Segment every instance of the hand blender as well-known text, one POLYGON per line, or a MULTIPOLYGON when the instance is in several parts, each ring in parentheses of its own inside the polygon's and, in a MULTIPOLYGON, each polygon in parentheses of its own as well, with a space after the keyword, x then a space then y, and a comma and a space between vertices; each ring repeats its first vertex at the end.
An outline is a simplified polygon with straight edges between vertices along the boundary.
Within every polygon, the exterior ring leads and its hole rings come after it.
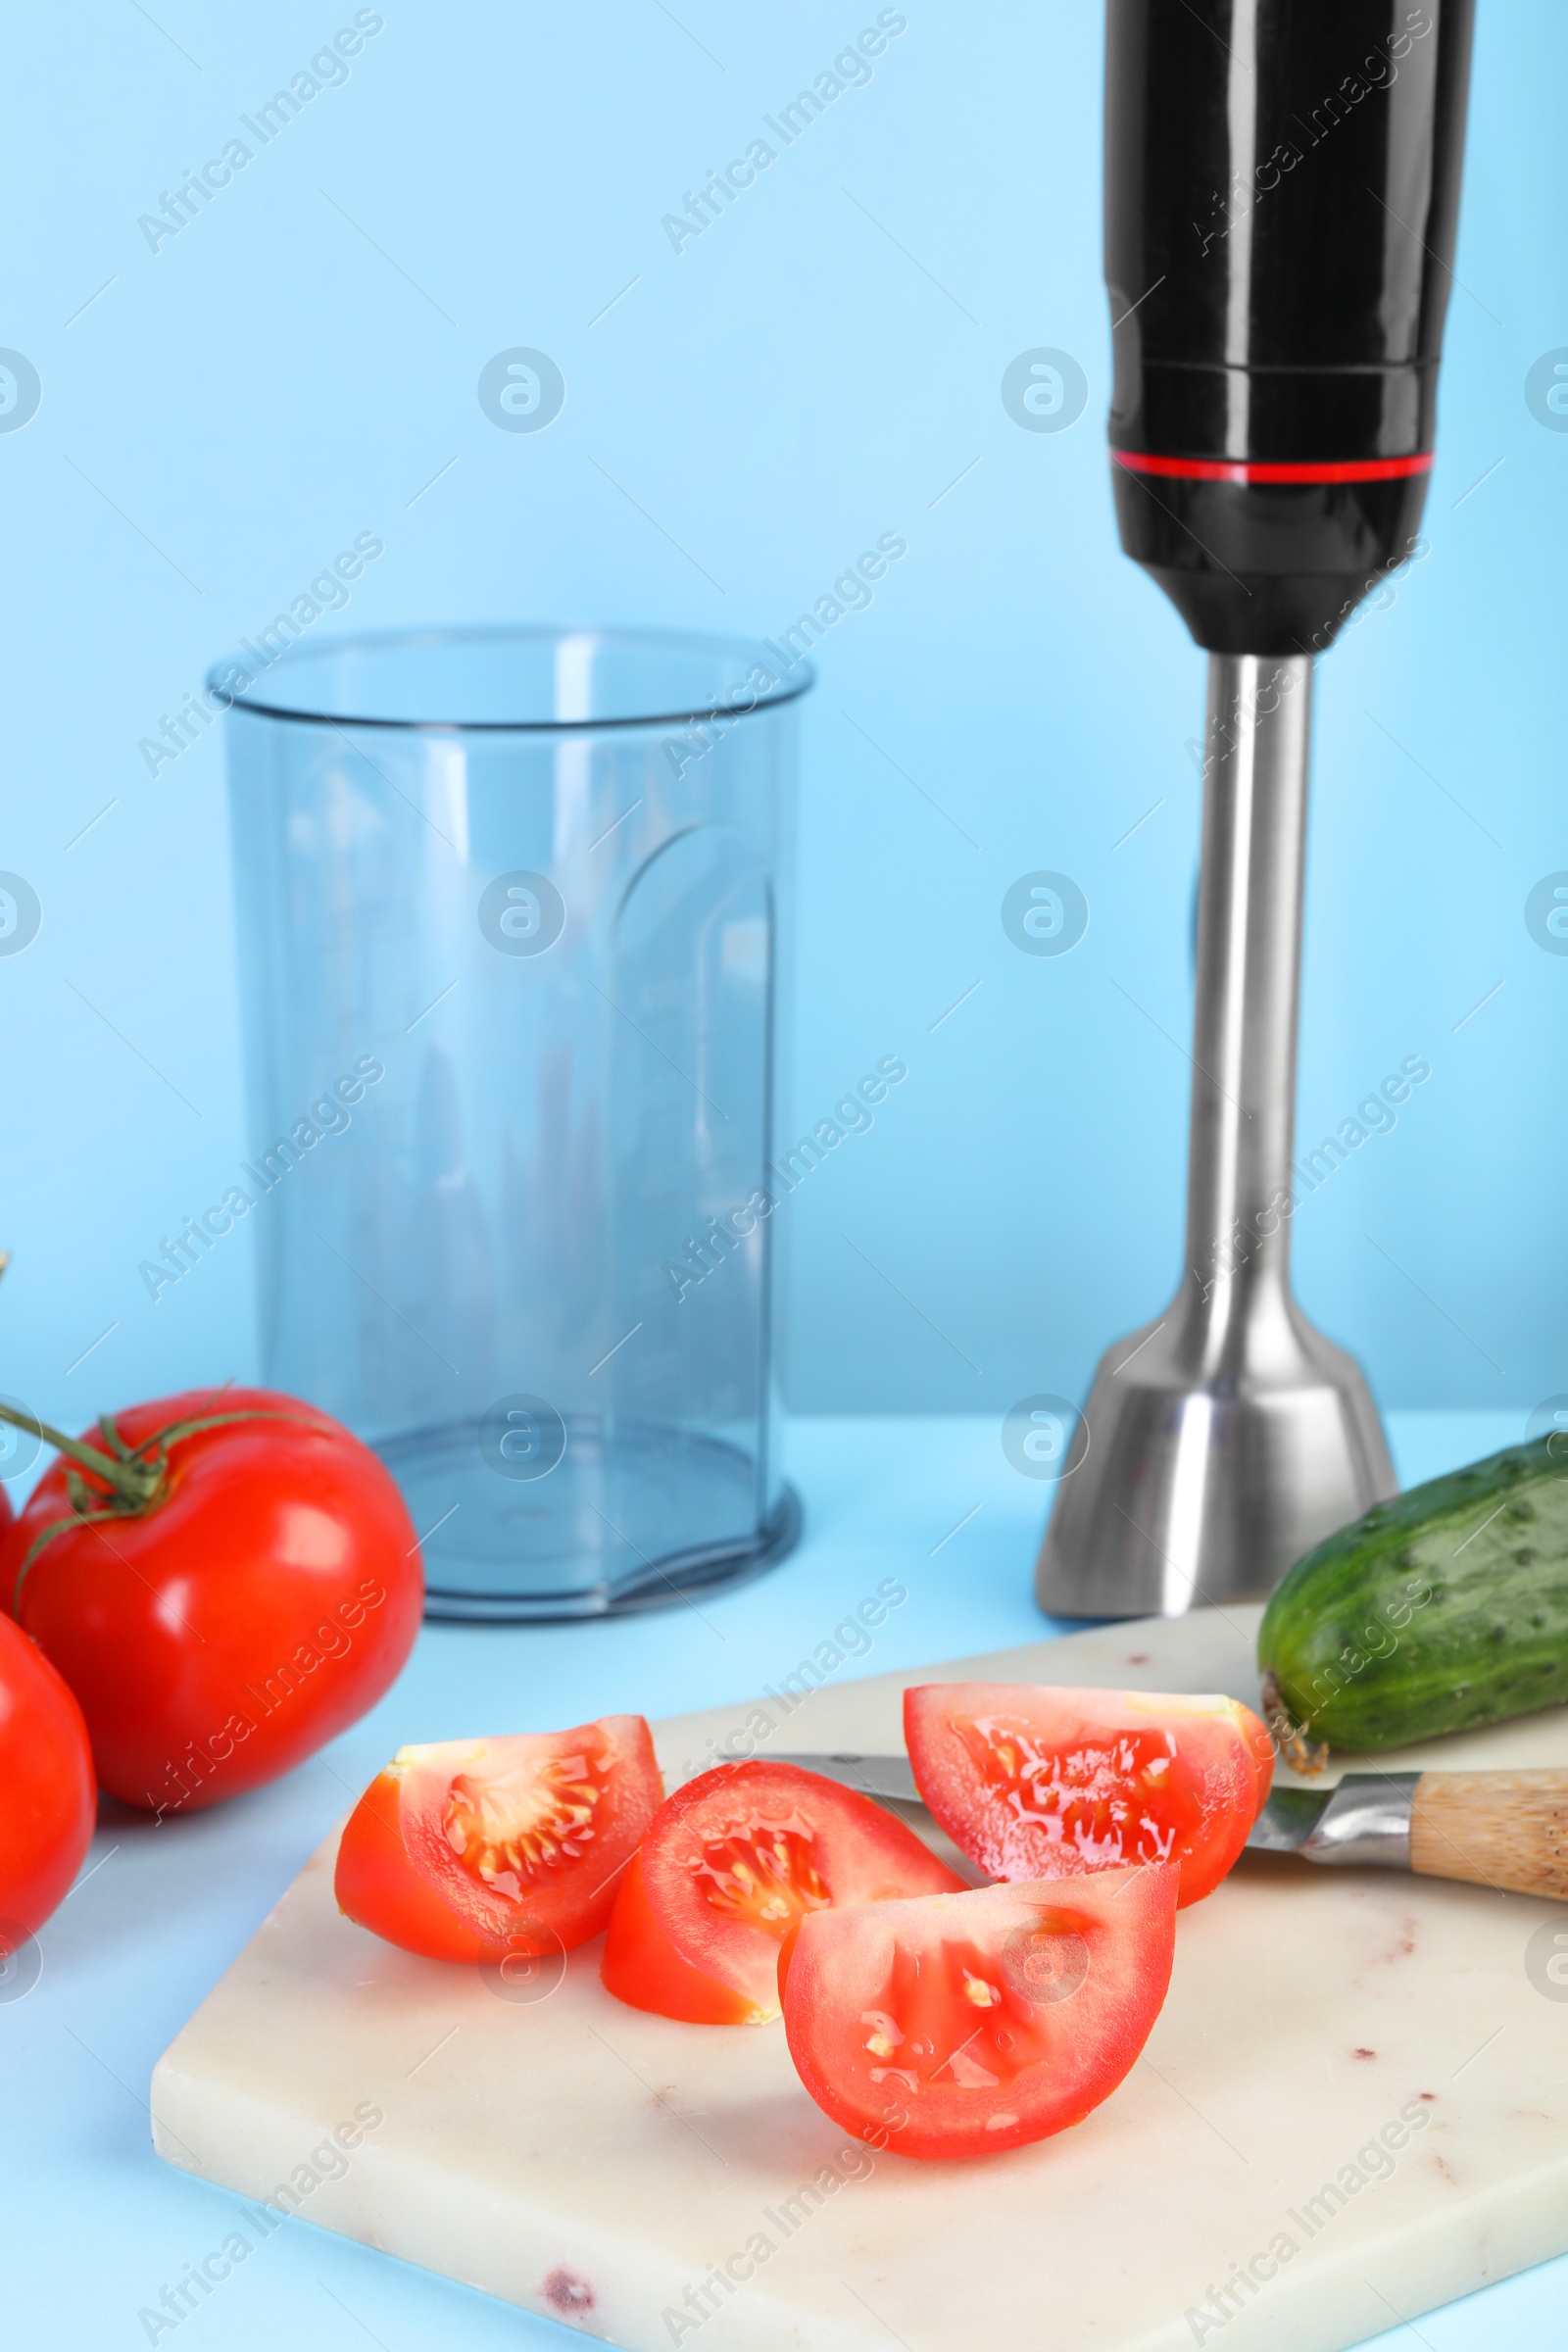
POLYGON ((1436 385, 1455 231, 1474 0, 1107 0, 1105 250, 1115 356, 1109 442, 1122 548, 1161 585, 1209 656, 1184 1280, 1166 1312, 1102 1357, 1038 1559, 1036 1595, 1050 1613, 1110 1617, 1161 1614, 1266 1592, 1312 1543, 1396 1490, 1378 1416, 1357 1365, 1310 1325, 1291 1295, 1289 1271, 1304 831, 1314 664, 1365 592, 1414 551, 1433 452, 1436 385))

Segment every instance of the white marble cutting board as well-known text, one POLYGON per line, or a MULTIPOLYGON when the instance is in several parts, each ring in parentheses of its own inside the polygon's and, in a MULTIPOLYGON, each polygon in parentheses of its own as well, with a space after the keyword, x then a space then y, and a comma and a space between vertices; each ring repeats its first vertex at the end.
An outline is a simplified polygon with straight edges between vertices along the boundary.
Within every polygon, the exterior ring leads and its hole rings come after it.
MULTIPOLYGON (((335 1837, 323 1845, 159 2063, 152 2088, 155 2145, 166 2159, 256 2200, 290 2181, 304 2217, 636 2352, 1334 2352, 1568 2247, 1568 2003, 1538 1990, 1525 1970, 1530 1938, 1568 1907, 1431 1881, 1248 1856, 1210 1899, 1180 1916, 1172 1991, 1142 2060, 1106 2105, 1059 2138, 992 2159, 943 2166, 852 2147, 798 2084, 780 2028, 692 2028, 625 2009, 600 1987, 597 1942, 577 1951, 547 1997, 506 1999, 480 1972, 402 1955, 340 1917, 331 1896, 335 1837), (1386 2164, 1356 2156, 1410 2105, 1430 2121, 1386 2164), (1216 2302, 1241 2264, 1275 2276, 1216 2302), (312 2162, 340 2123, 357 2145, 312 2162), (361 2132, 356 2107, 383 2119, 361 2132)), ((815 1690, 762 1744, 779 1750, 898 1745, 903 1686, 947 1676, 1255 1692, 1255 1608, 1097 1630, 994 1655, 815 1690)), ((1555 1711, 1380 1764, 1568 1764, 1568 1712, 1555 1711)), ((685 1778, 749 1705, 655 1726, 665 1773, 685 1778)), ((257 2240, 254 2201, 233 2222, 257 2240)))

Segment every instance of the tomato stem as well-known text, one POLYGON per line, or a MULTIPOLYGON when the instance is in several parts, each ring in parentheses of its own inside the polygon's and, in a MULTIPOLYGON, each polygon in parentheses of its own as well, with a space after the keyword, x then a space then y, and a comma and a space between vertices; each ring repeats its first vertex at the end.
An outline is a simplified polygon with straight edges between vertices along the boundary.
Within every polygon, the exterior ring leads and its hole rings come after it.
MULTIPOLYGON (((0 1403, 0 1420, 47 1441, 74 1466, 67 1474, 68 1513, 44 1527, 35 1538, 20 1569, 7 1606, 15 1618, 23 1583, 40 1553, 59 1536, 74 1528, 110 1520, 146 1516, 164 1501, 168 1490, 171 1446, 210 1430, 252 1421, 285 1421, 308 1427, 320 1427, 307 1412, 289 1413, 263 1407, 203 1414, 154 1430, 133 1448, 127 1446, 110 1414, 100 1416, 98 1425, 109 1453, 100 1452, 82 1442, 71 1439, 33 1416, 0 1403), (106 1497, 87 1487, 83 1473, 112 1490, 106 1497)), ((0 1254, 0 1274, 8 1261, 0 1254)))
POLYGON ((164 1481, 163 1465, 138 1459, 127 1450, 106 1415, 99 1424, 116 1447, 115 1454, 106 1454, 70 1437, 29 1414, 0 1403, 0 1421, 40 1438, 81 1470, 112 1488, 127 1505, 140 1510, 152 1501, 164 1481))

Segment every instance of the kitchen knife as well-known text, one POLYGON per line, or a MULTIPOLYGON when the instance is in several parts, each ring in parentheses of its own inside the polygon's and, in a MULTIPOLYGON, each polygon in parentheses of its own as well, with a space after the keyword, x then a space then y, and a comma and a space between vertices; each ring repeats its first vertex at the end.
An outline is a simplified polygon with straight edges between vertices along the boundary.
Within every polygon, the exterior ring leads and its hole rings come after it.
MULTIPOLYGON (((1347 1775, 1329 1791, 1277 1788, 1265 1802, 1246 1841, 1252 1851, 1292 1854, 1320 1865, 1384 1867, 1568 1901, 1568 1770, 1537 1769, 1512 1771, 1347 1775)), ((883 1802, 922 1805, 908 1757, 902 1754, 838 1753, 786 1755, 775 1759, 809 1770, 883 1802)))

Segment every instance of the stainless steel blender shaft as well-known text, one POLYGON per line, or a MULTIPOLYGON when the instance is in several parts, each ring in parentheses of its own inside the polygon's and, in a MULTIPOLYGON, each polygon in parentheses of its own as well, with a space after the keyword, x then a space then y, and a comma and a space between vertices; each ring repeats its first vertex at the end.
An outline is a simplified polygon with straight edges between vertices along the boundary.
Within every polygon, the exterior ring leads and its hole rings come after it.
POLYGON ((1180 1613, 1193 1606, 1265 1593, 1312 1543, 1396 1489, 1378 1417, 1357 1366, 1305 1320, 1289 1290, 1300 932, 1313 668, 1311 658, 1211 655, 1209 667, 1184 1283, 1163 1317, 1111 1348, 1102 1359, 1085 1412, 1087 1443, 1073 1446, 1037 1565, 1037 1598, 1051 1613, 1114 1617, 1180 1613))
POLYGON ((1301 919, 1313 681, 1311 659, 1212 656, 1209 664, 1191 1105, 1185 1284, 1180 1310, 1191 1365, 1208 1374, 1245 1368, 1250 1321, 1279 1314, 1287 1294, 1291 1223, 1282 1211, 1290 1194, 1296 1086, 1301 919))

